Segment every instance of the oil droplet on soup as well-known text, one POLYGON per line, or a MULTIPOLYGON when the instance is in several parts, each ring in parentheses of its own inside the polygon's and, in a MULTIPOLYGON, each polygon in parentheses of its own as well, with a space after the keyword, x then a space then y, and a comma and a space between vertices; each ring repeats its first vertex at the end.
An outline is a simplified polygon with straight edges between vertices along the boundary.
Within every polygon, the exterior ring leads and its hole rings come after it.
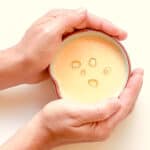
POLYGON ((105 75, 106 75, 110 74, 112 70, 110 66, 106 66, 105 68, 104 66, 103 73, 105 75))
POLYGON ((96 67, 96 58, 90 58, 88 64, 90 67, 96 67))
POLYGON ((88 85, 95 88, 98 87, 98 80, 94 79, 89 79, 88 81, 88 85))
POLYGON ((73 69, 77 69, 81 67, 81 62, 77 60, 74 61, 73 60, 71 64, 72 68, 73 69))
POLYGON ((82 76, 86 76, 86 70, 84 69, 83 68, 80 72, 81 77, 82 76))

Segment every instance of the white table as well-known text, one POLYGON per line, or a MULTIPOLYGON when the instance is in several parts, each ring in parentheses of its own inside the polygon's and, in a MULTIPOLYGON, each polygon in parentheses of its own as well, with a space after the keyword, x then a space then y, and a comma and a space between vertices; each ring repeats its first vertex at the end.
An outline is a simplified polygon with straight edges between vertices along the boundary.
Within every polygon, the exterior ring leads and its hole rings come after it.
MULTIPOLYGON (((75 1, 69 0, 13 0, 0 0, 0 49, 3 49, 12 45, 16 43, 22 36, 25 31, 30 25, 33 21, 49 10, 51 8, 56 8, 60 7, 69 8, 75 8, 83 6, 87 8, 98 15, 109 19, 113 22, 120 26, 125 28, 129 33, 129 37, 124 43, 130 55, 132 63, 132 68, 139 66, 145 68, 145 75, 143 88, 136 106, 134 112, 130 115, 128 119, 121 123, 117 128, 112 135, 110 139, 105 142, 101 143, 93 143, 70 145, 61 147, 56 149, 63 150, 110 150, 150 150, 150 107, 149 109, 150 103, 149 89, 150 77, 150 68, 148 63, 150 63, 150 37, 149 39, 150 31, 150 22, 148 14, 150 14, 149 5, 149 0, 124 0, 126 1, 116 0, 111 1, 109 0, 73 0, 75 1)), ((17 129, 23 126, 37 111, 49 101, 55 98, 55 95, 51 89, 51 85, 50 81, 47 81, 37 85, 23 85, 13 88, 6 90, 0 92, 0 143, 2 143, 15 133, 17 129)))

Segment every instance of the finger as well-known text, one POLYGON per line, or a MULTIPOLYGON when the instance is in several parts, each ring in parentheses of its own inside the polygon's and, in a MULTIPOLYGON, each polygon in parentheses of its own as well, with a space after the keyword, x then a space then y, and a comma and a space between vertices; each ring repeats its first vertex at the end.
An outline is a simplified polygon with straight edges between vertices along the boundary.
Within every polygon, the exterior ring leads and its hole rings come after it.
POLYGON ((143 70, 141 69, 137 69, 135 70, 134 70, 130 78, 126 87, 120 96, 120 100, 119 101, 121 105, 121 107, 119 111, 113 116, 106 121, 106 123, 110 128, 114 128, 121 120, 125 119, 131 110, 132 110, 138 96, 141 88, 142 87, 143 77, 143 70))
POLYGON ((132 73, 130 77, 126 87, 122 93, 121 93, 120 97, 120 101, 124 107, 125 106, 131 107, 133 103, 135 103, 136 100, 139 94, 140 90, 142 86, 143 80, 143 70, 141 69, 135 69, 132 73))
POLYGON ((122 29, 121 29, 114 25, 109 21, 103 18, 101 18, 97 16, 90 13, 87 13, 87 27, 90 28, 102 31, 110 35, 119 39, 120 40, 122 40, 126 38, 127 37, 127 33, 122 29))
POLYGON ((101 104, 94 105, 89 107, 85 107, 85 106, 81 108, 78 109, 77 117, 79 120, 81 124, 89 123, 92 122, 101 121, 107 119, 119 110, 120 106, 119 102, 118 104, 118 99, 114 99, 116 100, 109 100, 109 102, 107 102, 104 104, 103 105, 101 104))
MULTIPOLYGON (((69 30, 68 29, 70 30, 70 28, 73 29, 83 29, 88 28, 98 30, 106 33, 112 36, 121 40, 125 39, 127 37, 127 33, 123 30, 119 28, 114 25, 109 21, 107 20, 94 15, 87 12, 86 9, 78 9, 76 10, 63 10, 56 13, 57 14, 59 14, 60 18, 59 16, 57 20, 58 24, 58 29, 65 33, 69 30)), ((72 29, 71 31, 73 31, 72 29)))

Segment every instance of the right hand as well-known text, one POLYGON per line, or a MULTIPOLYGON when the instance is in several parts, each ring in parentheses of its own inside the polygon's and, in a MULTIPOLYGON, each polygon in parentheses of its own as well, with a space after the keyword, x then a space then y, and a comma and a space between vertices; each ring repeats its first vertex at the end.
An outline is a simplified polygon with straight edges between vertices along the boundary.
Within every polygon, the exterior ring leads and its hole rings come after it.
POLYGON ((36 83, 49 78, 49 75, 48 68, 50 64, 52 59, 61 43, 63 39, 63 37, 70 33, 70 34, 76 30, 85 29, 87 28, 104 32, 108 34, 113 37, 117 38, 118 40, 122 40, 126 38, 127 37, 127 33, 123 30, 117 27, 110 22, 94 15, 85 10, 79 9, 75 10, 61 9, 55 9, 57 10, 52 10, 40 18, 35 22, 32 25, 27 31, 24 36, 18 44, 17 44, 14 57, 19 56, 19 58, 23 59, 25 64, 21 70, 24 70, 22 79, 24 79, 23 83, 36 83))
POLYGON ((101 141, 107 138, 111 133, 114 128, 125 118, 126 118, 133 108, 136 101, 138 95, 142 86, 143 76, 143 71, 140 69, 138 69, 134 71, 131 75, 127 85, 123 92, 121 93, 120 97, 110 101, 104 105, 100 104, 94 105, 81 105, 69 104, 64 101, 66 100, 58 100, 50 103, 46 105, 40 113, 43 121, 41 126, 45 127, 45 130, 48 135, 50 141, 53 148, 54 147, 59 145, 80 142, 97 141, 101 141))

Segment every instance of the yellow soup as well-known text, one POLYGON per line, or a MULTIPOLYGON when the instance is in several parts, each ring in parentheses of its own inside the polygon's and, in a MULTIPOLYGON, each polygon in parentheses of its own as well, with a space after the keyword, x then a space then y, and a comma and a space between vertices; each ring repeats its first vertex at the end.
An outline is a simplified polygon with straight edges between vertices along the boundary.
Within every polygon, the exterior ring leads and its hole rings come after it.
POLYGON ((57 83, 59 89, 59 94, 63 97, 72 101, 83 103, 95 103, 107 98, 113 97, 118 95, 124 87, 126 83, 128 76, 129 70, 126 56, 124 52, 118 43, 110 37, 102 33, 94 31, 88 31, 86 32, 80 32, 68 37, 62 44, 55 57, 52 63, 51 68, 51 73, 53 77, 57 83))

